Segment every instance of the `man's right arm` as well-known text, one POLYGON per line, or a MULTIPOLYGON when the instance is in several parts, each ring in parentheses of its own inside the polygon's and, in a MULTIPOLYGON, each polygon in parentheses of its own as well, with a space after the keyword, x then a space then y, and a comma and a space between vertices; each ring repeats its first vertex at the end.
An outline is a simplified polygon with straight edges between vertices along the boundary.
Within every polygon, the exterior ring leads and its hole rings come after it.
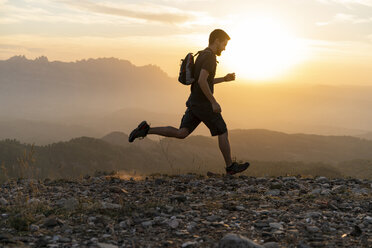
POLYGON ((200 75, 198 81, 198 83, 202 91, 206 97, 210 102, 212 105, 213 111, 218 113, 221 112, 221 108, 214 97, 209 87, 207 79, 208 79, 209 73, 207 70, 203 69, 201 69, 200 75))

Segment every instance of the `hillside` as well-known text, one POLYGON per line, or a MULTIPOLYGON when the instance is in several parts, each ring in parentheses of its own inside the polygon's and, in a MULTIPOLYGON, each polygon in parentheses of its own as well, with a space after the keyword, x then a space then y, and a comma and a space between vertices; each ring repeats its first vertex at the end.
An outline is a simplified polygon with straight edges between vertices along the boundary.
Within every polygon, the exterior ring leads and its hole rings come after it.
POLYGON ((89 128, 85 126, 81 125, 59 123, 53 122, 39 121, 23 120, 19 119, 17 120, 0 120, 0 139, 14 139, 21 140, 26 143, 41 145, 45 145, 54 143, 58 141, 67 141, 73 138, 82 136, 99 137, 100 132, 93 128, 89 128))
MULTIPOLYGON (((21 172, 27 175, 32 175, 43 178, 48 177, 77 177, 103 170, 108 171, 125 171, 142 174, 161 173, 185 173, 190 172, 205 173, 209 171, 223 173, 224 163, 215 138, 200 136, 192 136, 184 140, 167 138, 156 141, 146 138, 142 140, 136 140, 133 144, 128 143, 126 134, 119 132, 113 132, 100 139, 86 137, 76 138, 66 142, 60 142, 44 146, 31 146, 12 140, 5 140, 0 142, 0 164, 5 166, 7 173, 10 177, 17 176, 21 172), (20 165, 19 158, 23 161, 20 165)), ((299 175, 336 177, 349 176, 360 178, 372 178, 371 156, 369 152, 372 148, 372 141, 364 140, 352 137, 293 134, 289 134, 264 130, 233 130, 230 135, 233 156, 240 160, 249 160, 253 166, 244 174, 254 176, 268 176, 299 175)))

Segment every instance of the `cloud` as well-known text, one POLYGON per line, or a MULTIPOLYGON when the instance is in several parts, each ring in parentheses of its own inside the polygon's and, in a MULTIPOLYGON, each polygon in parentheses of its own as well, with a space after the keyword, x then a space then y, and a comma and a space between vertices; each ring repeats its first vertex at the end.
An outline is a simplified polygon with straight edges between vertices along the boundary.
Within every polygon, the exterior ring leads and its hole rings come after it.
POLYGON ((9 51, 27 51, 37 53, 41 53, 45 50, 43 48, 33 47, 29 47, 21 45, 4 44, 0 44, 0 49, 4 51, 8 50, 9 51))
POLYGON ((360 5, 365 6, 372 7, 372 0, 316 0, 319 2, 326 4, 330 4, 332 3, 339 4, 347 6, 352 5, 360 5))
POLYGON ((126 17, 148 21, 151 21, 163 23, 177 24, 184 23, 190 21, 197 16, 192 12, 188 12, 182 11, 178 9, 159 5, 149 4, 120 4, 120 5, 112 3, 95 3, 88 0, 73 1, 69 0, 62 0, 61 2, 82 10, 97 13, 116 16, 126 17))
POLYGON ((127 3, 113 1, 97 2, 90 0, 24 0, 22 5, 5 0, 0 0, 0 24, 6 24, 30 21, 55 22, 68 23, 94 24, 96 23, 125 24, 138 24, 151 23, 174 24, 184 26, 196 25, 201 26, 208 25, 215 20, 205 12, 197 11, 190 11, 182 10, 178 8, 160 4, 153 4, 146 2, 140 2, 131 4, 127 3))
POLYGON ((331 20, 324 22, 319 22, 315 23, 319 26, 323 26, 328 25, 335 23, 350 23, 355 24, 368 23, 372 22, 372 17, 366 18, 360 18, 354 15, 342 13, 337 13, 331 20))
POLYGON ((70 23, 91 24, 99 23, 106 24, 143 24, 147 22, 169 24, 175 24, 185 26, 191 23, 194 25, 204 26, 209 24, 211 19, 206 13, 198 11, 186 11, 173 7, 147 3, 140 3, 130 4, 107 1, 103 3, 96 3, 89 0, 82 0, 78 1, 68 0, 23 0, 28 5, 21 5, 4 0, 0 0, 0 24, 6 24, 32 21, 70 23))

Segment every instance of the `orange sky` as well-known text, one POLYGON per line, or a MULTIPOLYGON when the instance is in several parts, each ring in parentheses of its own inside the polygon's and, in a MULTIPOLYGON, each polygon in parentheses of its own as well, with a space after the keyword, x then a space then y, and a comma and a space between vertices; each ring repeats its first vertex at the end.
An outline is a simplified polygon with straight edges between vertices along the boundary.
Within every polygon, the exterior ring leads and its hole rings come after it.
POLYGON ((73 61, 86 58, 115 57, 129 60, 136 65, 157 64, 173 78, 178 74, 179 61, 188 51, 195 52, 206 47, 209 33, 216 28, 223 28, 232 38, 219 60, 218 75, 233 71, 237 73, 237 81, 250 83, 273 82, 314 83, 327 84, 372 84, 372 0, 309 0, 305 1, 245 0, 220 1, 204 0, 103 1, 85 0, 80 1, 66 0, 0 0, 0 59, 6 59, 15 55, 26 55, 29 59, 45 55, 51 60, 73 61))

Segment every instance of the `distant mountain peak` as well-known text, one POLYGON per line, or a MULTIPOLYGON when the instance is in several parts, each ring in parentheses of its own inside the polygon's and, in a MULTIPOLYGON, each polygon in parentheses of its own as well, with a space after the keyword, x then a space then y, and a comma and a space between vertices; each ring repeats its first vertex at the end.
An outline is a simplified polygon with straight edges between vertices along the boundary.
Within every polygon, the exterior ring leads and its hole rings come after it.
POLYGON ((34 60, 35 62, 44 63, 48 63, 49 61, 47 57, 45 56, 41 56, 39 57, 38 57, 34 60))
POLYGON ((116 70, 122 70, 123 68, 129 70, 136 70, 143 74, 143 73, 147 74, 151 74, 151 77, 156 76, 169 78, 168 74, 159 66, 154 64, 141 65, 139 66, 134 64, 128 60, 112 57, 88 58, 69 62, 61 61, 55 60, 57 61, 49 61, 47 56, 42 55, 34 59, 29 59, 24 55, 17 55, 3 61, 10 62, 10 64, 25 64, 29 65, 32 64, 37 64, 41 65, 50 64, 69 64, 73 66, 75 65, 77 66, 81 65, 86 66, 97 66, 100 68, 95 68, 95 70, 102 68, 113 68, 116 70))
POLYGON ((28 60, 25 55, 17 55, 15 56, 11 57, 6 61, 26 61, 28 60))

